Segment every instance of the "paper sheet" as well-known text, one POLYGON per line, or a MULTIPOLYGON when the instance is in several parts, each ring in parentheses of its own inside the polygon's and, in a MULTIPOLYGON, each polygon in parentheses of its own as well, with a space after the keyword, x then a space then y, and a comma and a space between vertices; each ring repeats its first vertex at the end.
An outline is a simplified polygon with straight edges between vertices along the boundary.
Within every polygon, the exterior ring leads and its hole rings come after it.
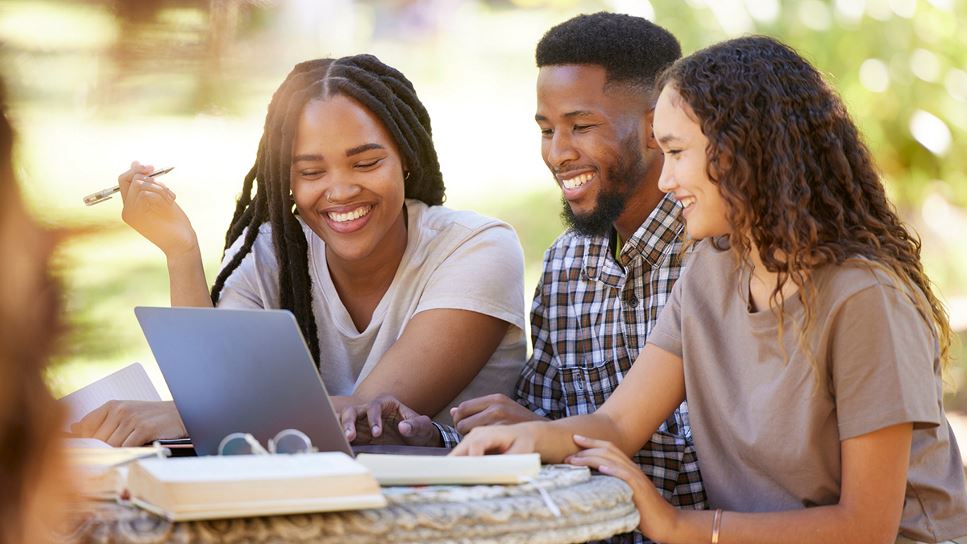
POLYGON ((87 414, 110 400, 161 401, 160 397, 140 363, 134 363, 61 398, 60 402, 68 407, 69 415, 65 424, 64 430, 69 432, 71 424, 81 420, 87 414))

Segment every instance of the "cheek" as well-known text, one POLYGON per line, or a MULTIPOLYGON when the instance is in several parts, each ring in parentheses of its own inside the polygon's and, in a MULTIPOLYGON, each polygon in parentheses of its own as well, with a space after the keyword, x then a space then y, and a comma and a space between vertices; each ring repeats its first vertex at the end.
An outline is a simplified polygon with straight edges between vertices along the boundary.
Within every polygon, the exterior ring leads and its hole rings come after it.
POLYGON ((550 149, 551 143, 550 139, 542 137, 541 141, 540 150, 542 158, 546 165, 551 166, 548 158, 550 149))
POLYGON ((405 193, 405 182, 400 174, 390 169, 385 172, 380 174, 377 179, 372 180, 373 182, 372 188, 381 194, 383 199, 396 203, 402 204, 405 193))
POLYGON ((293 179, 291 187, 292 195, 297 207, 301 209, 311 207, 322 195, 321 188, 317 185, 310 184, 302 182, 293 179))

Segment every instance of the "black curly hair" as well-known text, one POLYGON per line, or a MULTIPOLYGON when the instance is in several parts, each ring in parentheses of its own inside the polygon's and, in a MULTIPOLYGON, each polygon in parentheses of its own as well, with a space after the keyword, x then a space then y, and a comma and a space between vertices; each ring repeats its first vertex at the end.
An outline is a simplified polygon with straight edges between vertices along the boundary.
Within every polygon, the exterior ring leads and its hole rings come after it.
POLYGON ((404 192, 405 197, 419 200, 431 206, 443 204, 445 189, 432 137, 430 119, 412 84, 403 74, 371 55, 364 54, 334 59, 327 58, 308 61, 296 65, 275 93, 269 105, 255 163, 246 176, 225 241, 225 249, 229 248, 239 236, 245 235, 241 248, 219 273, 211 291, 212 302, 216 305, 226 280, 251 250, 262 223, 270 222, 279 271, 280 307, 293 312, 314 357, 319 360, 318 332, 312 309, 312 294, 308 260, 308 244, 295 212, 291 194, 290 173, 295 133, 304 107, 309 101, 341 95, 356 100, 377 117, 396 143, 408 170, 404 192))
POLYGON ((629 84, 649 91, 661 71, 681 56, 681 48, 677 39, 665 29, 643 18, 624 14, 599 12, 577 16, 553 27, 545 33, 536 48, 536 62, 538 67, 567 64, 589 64, 603 66, 606 71, 608 83, 629 84))

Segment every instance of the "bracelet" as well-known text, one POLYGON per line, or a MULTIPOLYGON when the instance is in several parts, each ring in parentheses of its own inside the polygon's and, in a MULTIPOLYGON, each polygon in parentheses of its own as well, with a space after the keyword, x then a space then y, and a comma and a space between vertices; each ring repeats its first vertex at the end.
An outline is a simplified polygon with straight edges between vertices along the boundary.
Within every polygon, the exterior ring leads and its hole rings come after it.
POLYGON ((719 540, 719 536, 722 517, 723 513, 722 509, 717 509, 714 514, 713 521, 711 537, 711 544, 718 544, 719 540))

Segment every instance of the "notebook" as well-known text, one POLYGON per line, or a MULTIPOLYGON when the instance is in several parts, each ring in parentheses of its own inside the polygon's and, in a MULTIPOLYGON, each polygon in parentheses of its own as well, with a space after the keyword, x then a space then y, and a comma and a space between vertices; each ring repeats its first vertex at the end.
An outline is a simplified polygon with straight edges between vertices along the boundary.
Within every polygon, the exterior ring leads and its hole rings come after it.
POLYGON ((359 463, 370 470, 380 485, 388 486, 397 485, 472 485, 495 484, 519 484, 537 476, 541 467, 540 455, 536 453, 527 454, 493 455, 474 457, 453 457, 371 454, 361 453, 355 458, 359 463))
POLYGON ((117 371, 61 398, 59 402, 68 407, 69 415, 65 422, 63 430, 69 432, 70 425, 79 421, 90 412, 111 400, 161 401, 160 396, 140 363, 133 363, 117 371))

